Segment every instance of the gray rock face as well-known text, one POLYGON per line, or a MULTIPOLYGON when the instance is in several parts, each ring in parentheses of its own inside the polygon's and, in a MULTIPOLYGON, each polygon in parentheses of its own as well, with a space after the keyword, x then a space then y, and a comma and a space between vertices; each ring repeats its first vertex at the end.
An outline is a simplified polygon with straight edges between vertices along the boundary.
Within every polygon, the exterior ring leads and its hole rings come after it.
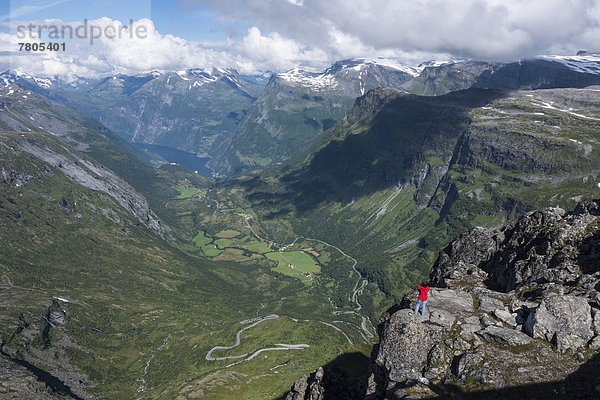
POLYGON ((538 338, 543 338, 554 343, 561 352, 570 349, 576 349, 585 346, 593 336, 591 310, 589 305, 585 298, 570 296, 562 296, 554 295, 546 297, 540 304, 539 307, 532 312, 525 323, 524 329, 530 336, 538 338))
POLYGON ((464 291, 449 289, 432 288, 429 293, 427 307, 435 307, 462 312, 472 312, 474 311, 472 295, 464 291))
POLYGON ((483 311, 490 312, 492 312, 498 309, 503 309, 504 305, 501 301, 486 295, 482 295, 478 297, 479 303, 479 309, 483 311))
POLYGON ((447 329, 450 329, 454 323, 456 319, 455 315, 449 311, 441 309, 435 308, 430 308, 429 321, 433 323, 441 326, 447 329))
POLYGON ((467 372, 474 370, 478 366, 483 363, 484 357, 483 359, 484 354, 480 352, 468 352, 460 355, 455 358, 453 362, 451 367, 452 373, 458 377, 463 377, 467 372))
POLYGON ((167 226, 163 225, 151 209, 146 199, 124 180, 112 172, 92 161, 83 158, 74 153, 62 154, 34 140, 24 140, 19 145, 22 150, 39 158, 62 172, 76 182, 88 188, 106 193, 131 214, 140 222, 163 237, 169 229, 167 226))
POLYGON ((589 348, 590 346, 590 350, 595 351, 596 351, 600 350, 600 336, 596 336, 590 343, 589 348))
POLYGON ((482 324, 486 327, 491 326, 501 326, 501 323, 488 314, 483 314, 482 318, 481 319, 482 324))
POLYGON ((53 310, 51 311, 50 311, 47 318, 49 323, 50 323, 54 326, 61 326, 66 324, 66 315, 64 311, 60 310, 53 310))
POLYGON ((514 315, 503 309, 497 309, 493 311, 496 318, 497 318, 503 322, 513 327, 517 326, 516 318, 516 314, 514 315))
POLYGON ((375 370, 369 381, 369 386, 367 390, 367 395, 375 395, 380 388, 401 384, 405 384, 410 381, 417 381, 423 377, 422 372, 427 366, 430 353, 434 347, 440 343, 443 334, 446 330, 439 326, 428 322, 413 314, 410 310, 405 309, 394 313, 386 320, 381 321, 380 328, 380 343, 374 360, 375 370), (384 376, 384 381, 380 380, 384 376))
POLYGON ((532 338, 523 333, 516 330, 501 327, 493 326, 488 326, 483 331, 476 332, 487 341, 491 341, 499 343, 503 345, 512 346, 526 345, 532 342, 532 338))
POLYGON ((308 377, 305 375, 294 384, 285 399, 288 400, 357 400, 362 399, 364 390, 356 381, 351 379, 337 368, 330 368, 326 370, 320 367, 308 377))
MULTIPOLYGON (((600 311, 596 308, 600 283, 600 201, 583 202, 570 214, 556 208, 529 213, 510 228, 495 232, 481 227, 459 237, 441 252, 430 275, 430 280, 443 287, 433 287, 429 294, 427 318, 414 315, 414 294, 405 294, 401 306, 394 306, 384 314, 379 324, 380 344, 374 347, 366 400, 434 398, 441 388, 455 385, 467 392, 473 390, 486 392, 492 384, 498 389, 530 386, 535 382, 554 384, 566 378, 584 363, 597 371, 597 355, 592 354, 600 349, 600 311)), ((595 398, 596 393, 589 393, 589 384, 583 389, 578 377, 559 393, 577 393, 573 398, 595 398)))
POLYGON ((460 326, 461 332, 467 335, 471 335, 481 330, 482 329, 481 325, 478 323, 476 324, 464 324, 460 326))
POLYGON ((595 334, 600 335, 600 311, 596 309, 592 309, 593 329, 595 334))
POLYGON ((311 376, 311 380, 309 383, 309 378, 305 375, 295 383, 290 392, 287 396, 285 400, 301 400, 308 399, 313 400, 322 399, 324 390, 321 385, 324 374, 323 368, 321 367, 311 376))
POLYGON ((10 361, 6 356, 0 354, 0 398, 7 400, 55 400, 64 399, 65 397, 61 395, 53 393, 51 389, 46 386, 43 382, 39 381, 35 375, 22 366, 10 361))
POLYGON ((587 229, 590 224, 595 221, 596 217, 590 214, 573 214, 565 215, 564 209, 556 208, 551 208, 540 211, 536 211, 527 215, 518 221, 514 228, 506 232, 506 239, 501 249, 480 266, 488 273, 494 287, 503 291, 510 291, 528 282, 550 282, 558 284, 579 278, 587 267, 583 265, 581 256, 573 256, 581 253, 580 243, 585 242, 589 234, 587 229))
POLYGON ((1 167, 0 168, 0 177, 4 183, 6 183, 14 187, 18 187, 23 185, 32 179, 33 179, 33 176, 19 171, 13 170, 7 170, 1 167))
POLYGON ((598 201, 582 202, 572 213, 567 214, 561 208, 552 208, 528 213, 516 223, 514 227, 496 231, 483 228, 475 228, 460 236, 441 252, 431 271, 430 278, 435 285, 446 287, 468 283, 473 286, 482 287, 489 286, 493 289, 505 292, 520 288, 527 283, 553 283, 561 285, 565 282, 581 279, 582 274, 591 274, 600 271, 600 263, 596 262, 599 256, 596 243, 594 223, 600 214, 600 206, 598 201))
POLYGON ((479 264, 490 257, 497 250, 500 243, 503 239, 502 234, 498 234, 486 228, 476 227, 467 233, 460 235, 447 247, 441 251, 435 263, 430 276, 430 280, 435 286, 448 287, 451 281, 464 279, 471 277, 482 281, 486 275, 484 271, 479 268, 479 264))

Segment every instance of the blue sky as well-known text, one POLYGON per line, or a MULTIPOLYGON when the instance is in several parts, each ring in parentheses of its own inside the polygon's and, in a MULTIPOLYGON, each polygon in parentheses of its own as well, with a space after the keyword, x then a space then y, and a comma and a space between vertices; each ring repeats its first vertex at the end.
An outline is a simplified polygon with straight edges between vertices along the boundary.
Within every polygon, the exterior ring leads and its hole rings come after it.
MULTIPOLYGON (((162 34, 171 34, 188 40, 204 42, 214 42, 225 41, 228 36, 234 36, 247 30, 247 25, 242 23, 234 23, 219 18, 219 12, 208 8, 197 5, 184 7, 177 1, 141 0, 97 0, 93 1, 71 0, 13 0, 0 2, 0 16, 4 17, 15 14, 13 20, 34 20, 57 19, 68 22, 107 17, 126 23, 130 20, 138 20, 142 18, 152 19, 157 30, 162 34)), ((1 22, 9 21, 5 18, 1 22)))

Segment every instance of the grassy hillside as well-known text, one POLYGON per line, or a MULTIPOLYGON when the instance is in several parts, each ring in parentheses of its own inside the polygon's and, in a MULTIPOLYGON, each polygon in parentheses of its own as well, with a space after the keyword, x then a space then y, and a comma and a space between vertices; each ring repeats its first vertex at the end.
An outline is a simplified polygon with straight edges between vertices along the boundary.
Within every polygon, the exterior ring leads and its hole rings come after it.
MULTIPOLYGON (((59 383, 52 389, 80 398, 192 398, 202 392, 206 398, 275 398, 281 395, 297 376, 333 359, 341 351, 368 352, 368 345, 355 328, 341 328, 347 335, 324 325, 319 321, 331 323, 334 318, 326 298, 310 293, 293 278, 272 273, 269 262, 257 260, 251 262, 210 261, 177 242, 178 232, 172 231, 172 241, 166 241, 143 225, 109 194, 82 185, 73 180, 66 164, 54 165, 37 157, 31 150, 32 142, 49 149, 66 158, 79 157, 78 163, 84 170, 91 161, 84 155, 48 134, 40 132, 0 133, 0 236, 3 242, 0 251, 0 272, 3 300, 1 339, 4 362, 12 358, 12 371, 18 368, 17 362, 28 363, 31 371, 43 371, 45 378, 59 383), (213 357, 236 356, 247 353, 247 357, 213 361, 205 359, 211 347, 235 345, 236 332, 250 324, 239 322, 264 317, 277 313, 278 318, 267 319, 243 332, 239 347, 213 351, 213 357), (309 346, 282 351, 268 350, 249 358, 260 349, 278 347, 278 343, 309 346)), ((235 240, 234 231, 223 231, 217 240, 235 240)), ((176 177, 178 169, 161 172, 176 177)))
MULTIPOLYGON (((338 246, 358 260, 358 269, 393 298, 398 298, 426 275, 438 251, 456 235, 475 225, 498 226, 534 208, 557 205, 569 208, 579 199, 596 195, 600 161, 593 155, 598 151, 600 126, 600 101, 594 87, 586 89, 563 89, 528 91, 467 90, 436 97, 423 97, 385 90, 371 92, 359 100, 347 118, 326 133, 326 137, 299 162, 235 180, 220 186, 218 192, 221 199, 236 199, 255 213, 263 228, 274 241, 289 242, 297 235, 317 238, 338 246)), ((368 296, 363 296, 364 307, 375 316, 380 312, 380 300, 371 304, 368 296)))

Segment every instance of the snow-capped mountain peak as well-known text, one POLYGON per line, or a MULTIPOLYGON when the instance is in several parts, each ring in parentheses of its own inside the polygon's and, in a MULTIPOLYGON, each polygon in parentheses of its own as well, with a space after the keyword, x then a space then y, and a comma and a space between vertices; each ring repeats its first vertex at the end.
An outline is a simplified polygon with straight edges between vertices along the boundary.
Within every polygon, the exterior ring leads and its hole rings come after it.
POLYGON ((43 88, 48 88, 52 86, 52 82, 49 78, 36 77, 26 73, 20 71, 15 69, 10 69, 5 71, 0 74, 0 81, 3 87, 7 87, 12 84, 20 80, 31 80, 39 86, 43 88))
MULTIPOLYGON (((380 58, 375 59, 371 58, 355 58, 338 61, 321 73, 308 72, 298 68, 294 68, 284 73, 274 75, 278 78, 291 84, 297 85, 317 90, 323 90, 339 86, 342 81, 349 81, 349 80, 362 82, 366 79, 374 79, 381 82, 385 82, 390 76, 405 76, 404 80, 412 78, 419 75, 421 71, 419 68, 411 67, 400 64, 388 59, 380 58)), ((364 90, 360 90, 362 95, 364 90)))
POLYGON ((444 60, 431 60, 420 63, 417 67, 420 71, 428 67, 440 67, 445 65, 449 65, 466 62, 470 60, 458 58, 450 58, 452 59, 444 60))
POLYGON ((390 59, 380 57, 375 59, 373 58, 355 58, 341 61, 341 63, 348 63, 347 68, 351 68, 355 70, 359 70, 371 66, 378 66, 389 69, 395 70, 406 73, 414 77, 420 75, 421 69, 415 67, 407 66, 390 59))

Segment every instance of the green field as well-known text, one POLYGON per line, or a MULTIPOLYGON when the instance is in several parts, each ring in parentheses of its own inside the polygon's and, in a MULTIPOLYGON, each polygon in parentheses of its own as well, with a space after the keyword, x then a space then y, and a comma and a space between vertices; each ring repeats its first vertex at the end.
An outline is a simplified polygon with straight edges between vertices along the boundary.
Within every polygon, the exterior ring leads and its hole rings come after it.
POLYGON ((228 229, 230 230, 224 230, 214 235, 219 238, 231 239, 240 235, 241 235, 241 233, 235 230, 234 230, 228 229))
POLYGON ((201 248, 204 254, 208 257, 213 257, 217 256, 221 254, 223 250, 217 249, 213 244, 209 244, 209 245, 202 246, 202 248, 201 248))
POLYGON ((320 273, 320 267, 311 256, 301 251, 294 251, 292 252, 286 252, 282 253, 278 252, 272 252, 264 254, 267 258, 278 262, 278 266, 272 270, 274 271, 297 278, 305 282, 311 281, 316 273, 320 273))
POLYGON ((271 251, 271 250, 267 245, 262 242, 253 242, 245 244, 244 244, 239 247, 241 247, 252 252, 257 252, 261 254, 267 253, 271 251))
POLYGON ((177 187, 176 189, 180 192, 178 196, 175 198, 180 199, 186 199, 191 198, 195 196, 205 196, 206 194, 206 190, 204 190, 192 187, 177 187))
POLYGON ((215 243, 220 249, 224 249, 228 247, 232 246, 233 242, 234 241, 230 239, 226 239, 222 238, 224 239, 219 239, 214 241, 214 245, 215 243))
POLYGON ((193 241, 198 247, 202 247, 212 242, 211 238, 206 236, 204 231, 200 231, 193 239, 193 241))

